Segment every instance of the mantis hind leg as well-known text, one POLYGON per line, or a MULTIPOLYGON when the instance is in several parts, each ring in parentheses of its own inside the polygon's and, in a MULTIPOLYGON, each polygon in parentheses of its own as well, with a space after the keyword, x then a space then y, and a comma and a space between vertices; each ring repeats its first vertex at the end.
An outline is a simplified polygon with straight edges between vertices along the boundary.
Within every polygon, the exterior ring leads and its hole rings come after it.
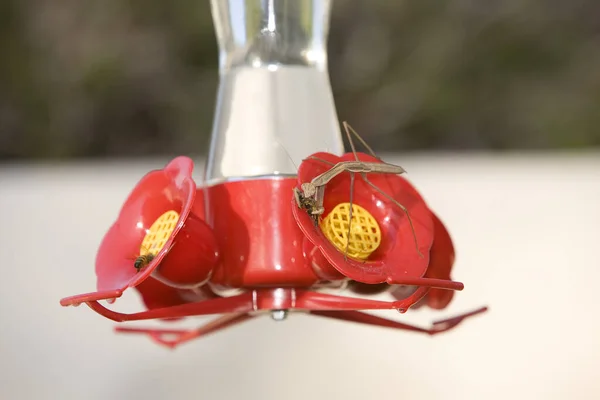
POLYGON ((417 252, 422 259, 424 257, 419 248, 418 241, 412 220, 412 219, 407 209, 401 204, 370 181, 367 177, 365 173, 362 174, 364 180, 367 184, 387 198, 387 199, 391 201, 400 208, 401 208, 407 217, 411 228, 417 252))
POLYGON ((353 200, 354 188, 355 174, 350 172, 350 192, 349 199, 350 197, 349 204, 349 215, 347 235, 346 246, 344 256, 344 260, 347 261, 349 245, 351 238, 351 227, 353 215, 353 200))

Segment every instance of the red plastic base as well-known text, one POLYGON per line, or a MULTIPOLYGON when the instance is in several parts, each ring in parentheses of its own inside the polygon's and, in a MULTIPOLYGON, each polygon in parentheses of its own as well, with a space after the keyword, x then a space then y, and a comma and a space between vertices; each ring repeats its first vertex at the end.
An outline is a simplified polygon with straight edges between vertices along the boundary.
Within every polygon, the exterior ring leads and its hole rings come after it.
MULTIPOLYGON (((271 311, 298 311, 335 319, 406 330, 433 335, 451 329, 467 318, 487 311, 486 307, 452 318, 437 322, 427 329, 366 314, 359 310, 395 309, 402 313, 420 306, 441 309, 447 308, 455 290, 463 290, 463 284, 450 279, 455 254, 451 238, 443 224, 427 206, 416 190, 404 180, 397 177, 372 179, 404 203, 414 216, 420 251, 428 255, 420 258, 410 239, 411 233, 405 214, 394 208, 367 186, 361 187, 356 200, 386 223, 381 224, 385 239, 374 260, 362 262, 348 260, 325 238, 304 209, 298 209, 292 190, 302 183, 302 174, 329 167, 314 163, 301 165, 298 177, 277 177, 231 181, 205 188, 197 188, 191 177, 193 162, 185 157, 177 157, 162 170, 152 171, 136 186, 100 246, 96 266, 98 280, 97 291, 61 299, 62 306, 86 304, 100 315, 117 322, 159 319, 173 321, 186 317, 217 314, 223 315, 197 329, 151 329, 118 327, 119 332, 144 333, 165 346, 171 347, 245 321, 259 314, 271 311), (177 210, 180 215, 176 228, 151 263, 140 271, 135 270, 131 257, 138 249, 146 228, 160 215, 167 210, 177 210), (111 303, 129 288, 134 288, 141 296, 147 310, 130 314, 114 311, 99 303, 101 299, 111 303), (343 288, 349 282, 350 293, 389 291, 395 301, 384 301, 322 293, 318 291, 324 284, 343 288)), ((348 176, 340 175, 329 184, 325 209, 330 209, 336 201, 347 201, 348 176)))
MULTIPOLYGON (((169 348, 174 348, 192 340, 205 336, 256 317, 256 314, 244 313, 231 313, 218 318, 195 329, 171 329, 149 328, 119 327, 115 328, 116 332, 148 335, 154 342, 169 348)), ((453 317, 433 322, 431 328, 422 328, 417 326, 383 318, 359 311, 324 311, 310 310, 307 312, 312 315, 352 322, 383 327, 415 332, 424 334, 433 335, 447 331, 455 327, 467 318, 486 312, 488 307, 483 307, 476 310, 453 317)))
POLYGON ((403 300, 388 302, 368 299, 347 297, 299 289, 284 288, 272 289, 253 290, 233 297, 211 299, 193 303, 129 314, 121 313, 110 310, 94 300, 85 303, 92 309, 105 317, 117 322, 170 318, 176 318, 214 314, 226 314, 212 322, 197 329, 191 330, 127 328, 117 328, 118 332, 141 333, 149 334, 151 338, 168 347, 174 347, 182 343, 244 321, 252 317, 254 313, 261 311, 288 310, 306 311, 315 315, 343 320, 431 334, 441 333, 454 327, 467 318, 487 311, 486 307, 455 317, 435 322, 432 328, 426 329, 362 313, 357 310, 396 309, 403 313, 413 304, 427 293, 428 288, 419 288, 410 296, 403 300), (165 335, 176 335, 175 339, 165 339, 165 335))

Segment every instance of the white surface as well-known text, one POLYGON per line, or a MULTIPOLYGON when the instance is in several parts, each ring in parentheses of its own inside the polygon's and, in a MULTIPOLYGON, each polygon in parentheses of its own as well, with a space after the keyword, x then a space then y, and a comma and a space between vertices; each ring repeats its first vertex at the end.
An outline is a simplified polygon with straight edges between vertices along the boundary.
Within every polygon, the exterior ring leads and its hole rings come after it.
MULTIPOLYGON (((391 311, 380 314, 421 323, 488 304, 491 311, 444 335, 432 337, 299 315, 279 324, 265 317, 190 343, 171 352, 142 337, 113 334, 113 323, 85 308, 60 308, 59 298, 95 289, 93 262, 97 245, 130 189, 147 170, 163 167, 166 159, 140 165, 95 164, 47 168, 2 166, 0 172, 0 210, 4 228, 0 232, 3 285, 0 291, 0 399, 101 399, 332 399, 571 399, 600 399, 600 324, 595 282, 600 281, 598 249, 600 242, 600 153, 581 156, 467 156, 389 159, 405 167, 432 207, 443 217, 456 241, 458 257, 453 276, 467 285, 445 313, 416 311, 402 316, 391 311)), ((138 306, 137 296, 131 294, 114 305, 131 312, 138 306)))

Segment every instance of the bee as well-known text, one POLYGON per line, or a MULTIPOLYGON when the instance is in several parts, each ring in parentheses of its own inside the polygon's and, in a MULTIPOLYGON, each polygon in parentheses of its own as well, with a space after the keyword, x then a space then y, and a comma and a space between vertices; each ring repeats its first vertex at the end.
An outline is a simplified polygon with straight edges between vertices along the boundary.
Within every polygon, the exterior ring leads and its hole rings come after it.
POLYGON ((145 267, 150 264, 155 257, 155 254, 151 253, 146 253, 148 254, 143 254, 138 256, 135 260, 134 262, 134 266, 138 273, 139 271, 145 267))

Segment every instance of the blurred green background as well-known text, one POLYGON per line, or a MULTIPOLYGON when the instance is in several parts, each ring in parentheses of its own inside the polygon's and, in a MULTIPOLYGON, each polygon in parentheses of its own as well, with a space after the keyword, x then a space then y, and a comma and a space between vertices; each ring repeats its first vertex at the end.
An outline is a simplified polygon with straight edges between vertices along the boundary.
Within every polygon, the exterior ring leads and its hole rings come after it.
MULTIPOLYGON (((329 66, 332 86, 340 119, 348 119, 376 150, 397 151, 426 150, 497 150, 582 148, 600 145, 600 9, 600 2, 590 0, 558 1, 504 0, 400 1, 334 0, 329 40, 329 66)), ((208 0, 143 1, 139 0, 4 0, 0 1, 0 160, 121 156, 128 157, 167 154, 205 153, 209 142, 217 85, 217 50, 208 0)))

